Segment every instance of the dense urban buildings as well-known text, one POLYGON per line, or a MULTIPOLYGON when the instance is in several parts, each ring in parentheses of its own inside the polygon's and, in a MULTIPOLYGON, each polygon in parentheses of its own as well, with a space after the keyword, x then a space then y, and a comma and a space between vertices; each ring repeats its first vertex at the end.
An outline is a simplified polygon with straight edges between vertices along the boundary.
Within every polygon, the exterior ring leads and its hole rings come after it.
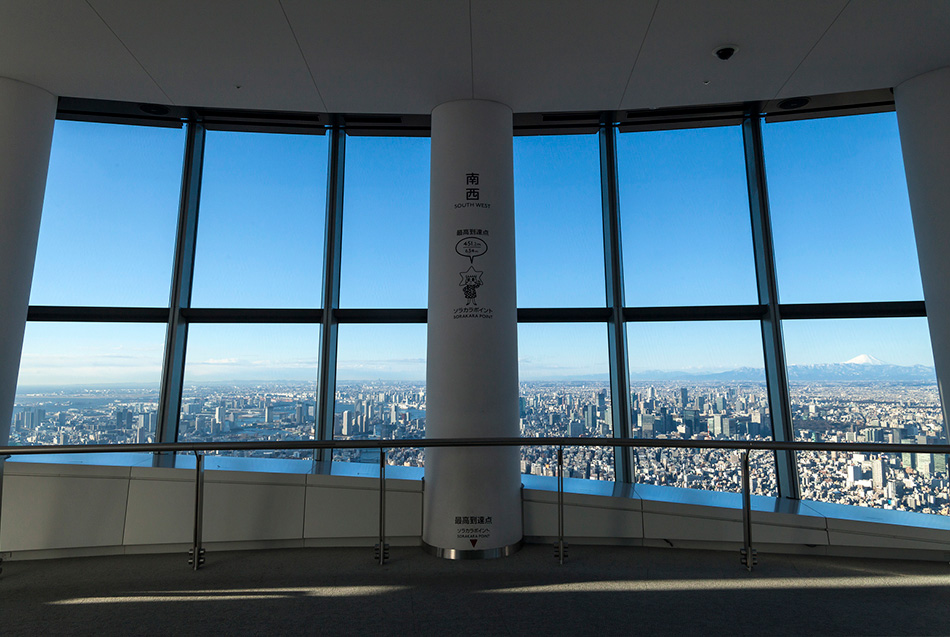
MULTIPOLYGON (((793 384, 793 412, 799 439, 821 442, 897 442, 926 444, 944 441, 940 407, 935 384, 923 382, 824 382, 793 384)), ((799 466, 804 499, 950 515, 950 488, 945 454, 867 454, 800 451, 799 466)), ((154 442, 158 394, 154 389, 70 387, 18 395, 11 435, 12 444, 97 444, 154 442)), ((288 382, 209 383, 185 388, 179 426, 180 441, 262 441, 314 439, 315 389, 312 383, 288 382)), ((769 411, 764 383, 690 383, 660 381, 633 385, 630 395, 635 437, 704 440, 728 439, 771 440, 769 411)), ((335 395, 334 438, 341 440, 424 438, 425 428, 425 387, 423 382, 375 381, 340 381, 335 395)), ((521 383, 521 435, 526 438, 540 436, 611 437, 612 414, 607 382, 528 381, 521 383)), ((636 482, 706 490, 741 491, 739 454, 731 451, 652 448, 636 452, 636 482)), ((567 447, 564 457, 565 477, 615 480, 613 447, 567 447)), ((777 495, 773 457, 769 452, 755 452, 750 456, 752 490, 755 494, 777 495)), ((557 476, 556 448, 527 446, 522 449, 522 474, 557 476)), ((424 449, 398 448, 387 451, 389 465, 424 467, 424 449)), ((258 458, 313 460, 312 451, 220 452, 258 458)), ((376 450, 339 450, 333 455, 336 461, 377 463, 376 450)))

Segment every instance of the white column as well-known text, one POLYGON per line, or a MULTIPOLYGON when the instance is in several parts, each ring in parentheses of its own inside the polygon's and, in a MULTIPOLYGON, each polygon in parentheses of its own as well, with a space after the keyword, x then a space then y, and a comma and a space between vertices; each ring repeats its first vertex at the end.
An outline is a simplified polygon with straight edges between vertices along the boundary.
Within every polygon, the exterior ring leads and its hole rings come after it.
MULTIPOLYGON (((512 131, 512 110, 499 103, 473 100, 444 103, 432 112, 426 423, 427 438, 517 437, 519 433, 512 131)), ((448 558, 495 557, 515 551, 522 541, 519 447, 484 448, 432 448, 426 449, 423 541, 433 553, 448 558)))
POLYGON ((22 345, 30 293, 57 101, 55 97, 42 89, 13 80, 0 77, 0 446, 8 443, 22 345))
POLYGON ((894 90, 904 164, 916 240, 922 282, 937 376, 943 408, 945 433, 948 426, 948 401, 950 397, 950 159, 950 66, 918 76, 903 83, 894 90))

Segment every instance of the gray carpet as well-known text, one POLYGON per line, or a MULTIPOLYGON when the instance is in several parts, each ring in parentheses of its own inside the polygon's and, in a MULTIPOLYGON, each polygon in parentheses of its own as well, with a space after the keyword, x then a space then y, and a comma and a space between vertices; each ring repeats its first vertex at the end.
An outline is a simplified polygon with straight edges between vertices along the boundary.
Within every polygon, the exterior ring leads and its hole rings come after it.
POLYGON ((572 547, 568 561, 560 567, 550 547, 533 545, 504 560, 458 562, 439 560, 415 548, 392 548, 390 561, 380 568, 369 549, 297 549, 245 552, 208 552, 206 567, 192 573, 183 555, 122 556, 4 563, 0 584, 0 635, 284 635, 818 635, 950 635, 950 566, 943 563, 764 555, 753 574, 741 567, 736 553, 635 548, 572 547))

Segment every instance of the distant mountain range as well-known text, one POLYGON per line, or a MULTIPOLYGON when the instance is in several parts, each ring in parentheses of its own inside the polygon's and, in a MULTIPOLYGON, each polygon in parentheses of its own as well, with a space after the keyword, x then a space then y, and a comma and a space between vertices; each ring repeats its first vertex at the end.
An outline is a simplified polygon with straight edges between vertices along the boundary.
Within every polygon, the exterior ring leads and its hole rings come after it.
MULTIPOLYGON (((934 381, 936 377, 934 367, 920 365, 904 366, 889 364, 867 354, 862 354, 843 363, 804 365, 788 365, 788 377, 790 381, 934 381)), ((651 381, 676 380, 729 382, 740 381, 764 381, 764 371, 760 368, 742 367, 720 372, 698 371, 667 371, 653 370, 630 373, 630 381, 651 381)))
POLYGON ((873 358, 876 362, 849 362, 837 364, 805 365, 789 366, 788 371, 789 380, 808 381, 824 380, 829 381, 837 380, 848 381, 852 380, 861 381, 935 381, 936 373, 933 367, 921 365, 901 366, 884 363, 873 358))

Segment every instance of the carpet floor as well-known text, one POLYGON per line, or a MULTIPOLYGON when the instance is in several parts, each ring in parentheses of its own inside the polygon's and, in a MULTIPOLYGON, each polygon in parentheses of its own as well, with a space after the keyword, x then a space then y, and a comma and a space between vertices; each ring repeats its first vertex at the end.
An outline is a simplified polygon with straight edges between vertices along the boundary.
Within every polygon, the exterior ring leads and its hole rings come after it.
POLYGON ((740 565, 737 553, 664 549, 575 546, 564 565, 559 565, 550 546, 529 545, 509 558, 481 561, 438 560, 417 548, 394 547, 387 565, 375 564, 372 549, 296 549, 208 553, 205 568, 193 573, 183 555, 139 555, 5 562, 0 580, 0 635, 335 635, 810 635, 950 635, 950 566, 945 563, 765 555, 751 574, 740 565))

